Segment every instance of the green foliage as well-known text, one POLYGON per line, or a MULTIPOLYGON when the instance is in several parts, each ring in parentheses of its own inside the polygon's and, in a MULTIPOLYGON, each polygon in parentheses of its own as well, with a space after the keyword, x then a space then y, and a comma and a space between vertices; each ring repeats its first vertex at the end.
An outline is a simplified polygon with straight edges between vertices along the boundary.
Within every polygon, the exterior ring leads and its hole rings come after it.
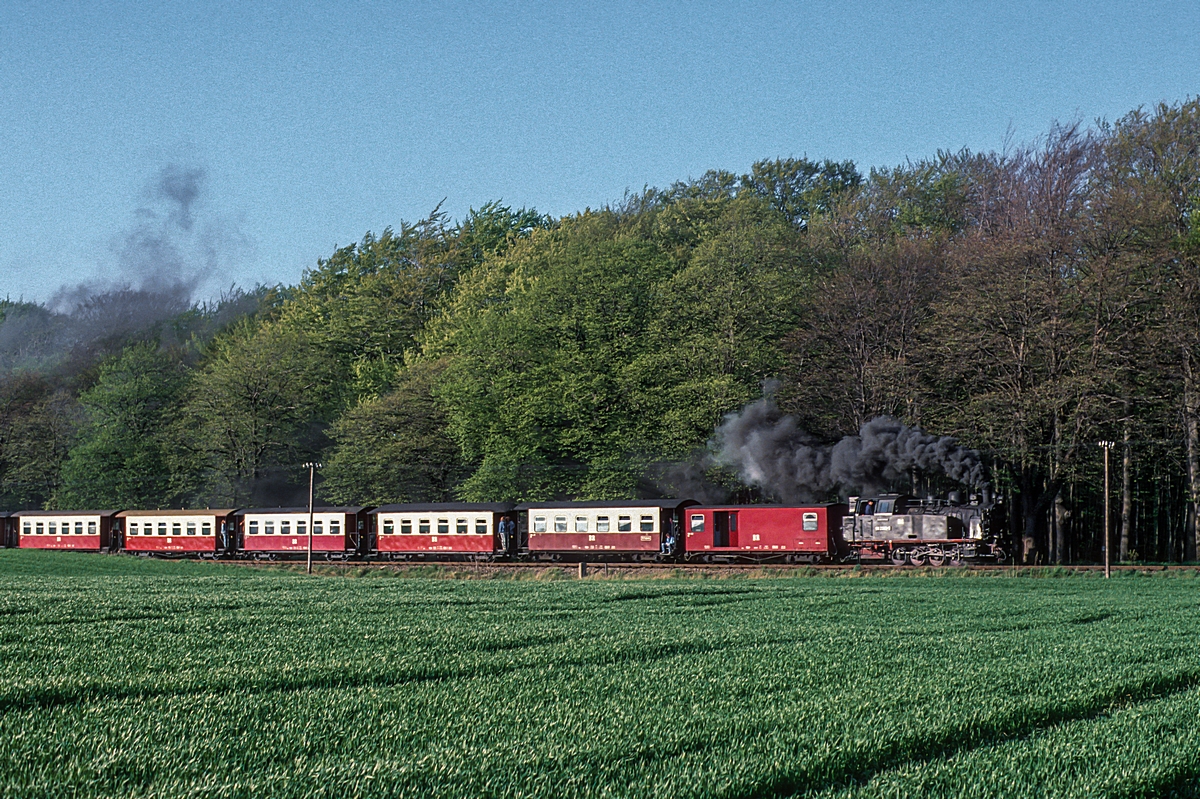
POLYGON ((467 581, 316 578, 200 564, 164 564, 63 553, 0 553, 0 630, 8 647, 0 685, 1 793, 7 796, 527 796, 974 796, 1185 795, 1196 784, 1200 687, 1194 641, 1200 632, 1191 580, 983 580, 467 581), (13 574, 14 555, 39 554, 74 563, 117 562, 126 574, 13 574))
POLYGON ((214 342, 209 358, 190 383, 181 419, 175 428, 174 471, 180 481, 179 490, 184 496, 199 494, 213 502, 237 506, 253 498, 256 485, 269 478, 282 478, 299 472, 301 463, 314 457, 324 443, 321 422, 329 422, 336 406, 336 392, 328 377, 336 370, 328 354, 304 335, 276 324, 257 325, 247 320, 214 342))
POLYGON ((645 345, 644 330, 652 314, 650 285, 670 274, 671 262, 650 243, 621 235, 613 214, 588 214, 562 223, 556 230, 542 232, 464 277, 448 308, 448 318, 430 342, 430 351, 453 353, 437 393, 450 416, 450 429, 467 459, 480 465, 461 490, 465 497, 502 499, 545 496, 627 494, 637 473, 623 466, 630 452, 632 423, 628 398, 619 380, 620 369, 645 345))
POLYGON ((639 491, 648 465, 665 457, 679 457, 705 442, 720 416, 747 401, 782 364, 774 344, 795 322, 794 307, 809 278, 797 232, 766 200, 726 190, 736 184, 712 174, 694 191, 677 185, 672 199, 637 212, 653 217, 645 225, 606 211, 569 219, 463 276, 443 318, 431 329, 425 351, 446 359, 447 367, 436 393, 448 413, 451 431, 475 473, 461 487, 464 498, 630 497, 639 491))
POLYGON ((778 374, 785 364, 778 343, 800 320, 798 310, 809 289, 812 272, 802 240, 778 212, 757 198, 742 197, 726 202, 708 225, 707 237, 691 251, 686 266, 652 287, 654 312, 646 331, 642 349, 621 374, 633 399, 638 438, 662 457, 681 458, 691 449, 704 443, 724 415, 760 393, 763 380, 778 374))
POLYGON ((168 502, 171 495, 167 430, 177 414, 186 379, 182 366, 150 344, 138 344, 126 348, 120 356, 101 367, 97 383, 79 396, 87 418, 78 442, 71 450, 62 468, 62 483, 51 503, 58 508, 92 508, 159 507, 168 502))
POLYGON ((378 237, 368 233, 360 243, 342 247, 305 274, 293 296, 279 308, 279 325, 302 334, 315 346, 327 351, 338 371, 330 377, 343 405, 350 406, 362 399, 376 397, 393 385, 407 350, 413 347, 418 333, 439 308, 443 298, 461 271, 490 255, 504 251, 512 243, 546 224, 546 219, 530 209, 515 211, 494 201, 471 213, 460 226, 450 227, 444 215, 437 211, 416 225, 402 224, 398 232, 389 227, 378 237))
POLYGON ((73 431, 74 402, 67 392, 54 386, 48 379, 35 373, 18 372, 0 376, 0 497, 5 507, 15 509, 36 508, 45 503, 56 488, 63 462, 66 458, 73 431))
POLYGON ((396 502, 443 501, 452 499, 454 490, 465 474, 457 446, 447 433, 445 416, 435 404, 432 387, 438 364, 419 363, 400 373, 393 390, 376 398, 365 400, 345 413, 331 426, 329 434, 335 443, 324 460, 324 481, 319 490, 323 498, 342 505, 379 505, 396 502))
POLYGON ((742 187, 770 201, 773 207, 790 223, 800 228, 806 228, 813 215, 829 213, 838 200, 854 193, 862 183, 862 178, 851 161, 837 162, 825 160, 822 164, 801 158, 756 161, 748 175, 741 177, 742 187))

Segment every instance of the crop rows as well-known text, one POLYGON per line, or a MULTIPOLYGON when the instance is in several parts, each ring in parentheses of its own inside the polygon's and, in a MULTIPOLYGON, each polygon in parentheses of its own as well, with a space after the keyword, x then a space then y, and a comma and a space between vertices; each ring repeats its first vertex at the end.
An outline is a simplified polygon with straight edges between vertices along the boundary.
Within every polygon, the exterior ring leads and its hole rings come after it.
MULTIPOLYGON (((0 794, 7 796, 754 796, 1024 796, 1195 795, 1200 747, 1200 613, 1192 580, 768 580, 523 582, 317 578, 192 565, 130 564, 124 574, 40 573, 27 562, 17 571, 0 552, 0 794)), ((86 563, 76 554, 39 553, 46 563, 86 563)))

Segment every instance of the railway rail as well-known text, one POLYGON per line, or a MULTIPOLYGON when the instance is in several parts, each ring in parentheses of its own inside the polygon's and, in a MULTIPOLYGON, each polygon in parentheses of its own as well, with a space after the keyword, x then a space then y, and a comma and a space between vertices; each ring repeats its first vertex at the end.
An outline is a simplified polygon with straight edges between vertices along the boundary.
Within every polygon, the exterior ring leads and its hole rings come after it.
MULTIPOLYGON (((1105 566, 1094 564, 1054 565, 971 564, 959 566, 930 567, 896 566, 889 564, 701 563, 573 561, 422 561, 343 560, 315 563, 320 571, 328 573, 357 569, 392 571, 438 571, 459 574, 503 574, 507 572, 547 572, 552 573, 620 576, 641 573, 668 573, 691 574, 714 573, 766 573, 770 574, 805 573, 857 573, 874 574, 923 573, 945 574, 964 573, 1010 573, 1021 576, 1037 576, 1058 572, 1103 573, 1105 566)), ((1152 573, 1168 571, 1200 572, 1200 564, 1123 564, 1110 567, 1115 572, 1152 573)), ((301 560, 256 561, 250 560, 220 560, 222 564, 264 568, 284 568, 303 565, 301 560)))

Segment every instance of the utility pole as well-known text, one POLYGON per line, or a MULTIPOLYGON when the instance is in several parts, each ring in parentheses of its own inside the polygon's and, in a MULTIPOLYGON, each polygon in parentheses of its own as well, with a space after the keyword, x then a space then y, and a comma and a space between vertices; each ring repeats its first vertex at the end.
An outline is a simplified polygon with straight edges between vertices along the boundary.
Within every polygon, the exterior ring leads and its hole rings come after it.
POLYGON ((316 479, 317 471, 320 467, 319 463, 310 462, 304 464, 308 469, 308 573, 312 574, 312 488, 316 479))
POLYGON ((1104 572, 1107 580, 1111 575, 1110 539, 1111 535, 1110 514, 1110 487, 1109 454, 1115 442, 1105 440, 1097 443, 1104 449, 1104 477, 1103 481, 1104 503, 1104 572))

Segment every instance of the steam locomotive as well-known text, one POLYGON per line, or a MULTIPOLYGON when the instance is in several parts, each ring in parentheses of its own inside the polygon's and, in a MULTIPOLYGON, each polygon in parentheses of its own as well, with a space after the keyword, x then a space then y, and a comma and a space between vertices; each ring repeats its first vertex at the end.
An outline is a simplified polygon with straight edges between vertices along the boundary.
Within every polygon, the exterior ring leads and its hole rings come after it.
POLYGON ((1003 514, 987 492, 965 501, 954 491, 944 500, 897 494, 850 498, 848 504, 780 505, 704 505, 689 499, 587 502, 398 504, 375 507, 280 508, 92 511, 26 511, 0 514, 6 546, 217 558, 284 559, 313 555, 324 559, 427 560, 578 560, 691 562, 890 563, 897 565, 958 565, 970 562, 1004 562, 1003 514))

